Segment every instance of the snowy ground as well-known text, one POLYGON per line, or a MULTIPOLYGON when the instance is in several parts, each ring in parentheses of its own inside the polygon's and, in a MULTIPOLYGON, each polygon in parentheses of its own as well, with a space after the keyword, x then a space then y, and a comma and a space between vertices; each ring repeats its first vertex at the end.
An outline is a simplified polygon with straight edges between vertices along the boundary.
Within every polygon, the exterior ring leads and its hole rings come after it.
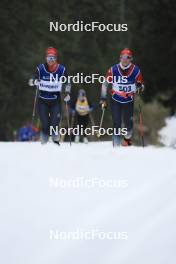
POLYGON ((87 145, 75 145, 71 147, 66 143, 59 147, 51 143, 43 147, 38 143, 0 143, 0 167, 1 171, 0 180, 0 246, 1 250, 0 257, 0 263, 5 264, 115 264, 157 264, 176 263, 175 245, 176 241, 176 149, 148 147, 144 148, 136 147, 113 149, 110 143, 91 143, 87 145), (128 239, 115 239, 73 240, 63 240, 51 239, 50 234, 51 230, 70 232, 80 229, 82 232, 96 230, 106 233, 111 232, 126 232, 128 239), (87 179, 107 183, 110 179, 121 183, 128 182, 128 186, 122 184, 119 188, 97 187, 88 188, 84 185, 87 179), (53 179, 68 181, 78 179, 83 179, 84 184, 80 188, 69 187, 61 188, 53 186, 53 179))

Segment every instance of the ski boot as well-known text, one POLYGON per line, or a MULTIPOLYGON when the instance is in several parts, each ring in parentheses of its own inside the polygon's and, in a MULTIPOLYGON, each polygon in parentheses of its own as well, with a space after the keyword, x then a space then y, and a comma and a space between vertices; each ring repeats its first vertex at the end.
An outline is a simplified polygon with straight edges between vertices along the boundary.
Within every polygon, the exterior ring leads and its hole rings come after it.
POLYGON ((132 145, 131 138, 128 139, 124 137, 123 141, 122 141, 121 145, 125 147, 127 146, 131 146, 132 145))
POLYGON ((58 135, 52 135, 53 144, 54 143, 58 145, 60 145, 60 136, 58 135))
POLYGON ((40 141, 42 145, 46 144, 48 142, 49 138, 50 137, 42 132, 40 134, 40 141))
POLYGON ((88 140, 87 137, 83 137, 83 143, 88 144, 88 140))
POLYGON ((80 136, 78 135, 76 135, 74 141, 75 143, 79 143, 80 140, 80 136))

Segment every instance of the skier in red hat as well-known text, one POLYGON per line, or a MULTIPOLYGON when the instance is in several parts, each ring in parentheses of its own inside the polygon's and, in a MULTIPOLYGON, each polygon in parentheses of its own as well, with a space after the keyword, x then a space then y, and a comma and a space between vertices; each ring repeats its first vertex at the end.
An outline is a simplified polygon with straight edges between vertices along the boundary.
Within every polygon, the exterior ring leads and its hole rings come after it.
POLYGON ((66 103, 70 101, 71 84, 69 83, 68 78, 65 67, 62 64, 58 63, 58 57, 57 50, 52 47, 48 47, 45 52, 45 59, 47 61, 43 64, 39 64, 33 77, 29 81, 29 85, 32 86, 37 85, 38 89, 38 113, 40 118, 41 124, 41 136, 40 134, 41 143, 43 144, 48 142, 49 136, 52 136, 53 142, 59 144, 59 135, 55 134, 54 133, 50 134, 50 126, 54 129, 51 131, 58 131, 59 121, 60 123, 61 107, 61 93, 63 84, 61 79, 64 75, 66 82, 64 83, 65 89, 65 95, 64 100, 66 103), (51 82, 51 73, 53 78, 51 82))
POLYGON ((127 134, 124 137, 122 143, 121 143, 121 139, 119 135, 113 135, 113 146, 120 146, 120 142, 123 146, 129 146, 133 143, 131 142, 133 131, 133 122, 134 100, 134 96, 136 92, 143 92, 144 86, 142 76, 140 70, 136 65, 132 63, 133 55, 131 51, 127 47, 120 52, 120 62, 112 66, 107 72, 106 77, 106 81, 102 84, 101 93, 101 98, 100 103, 102 107, 106 107, 107 103, 107 90, 110 82, 112 86, 110 102, 113 124, 113 128, 118 132, 122 125, 122 121, 124 122, 124 126, 127 130, 127 134))

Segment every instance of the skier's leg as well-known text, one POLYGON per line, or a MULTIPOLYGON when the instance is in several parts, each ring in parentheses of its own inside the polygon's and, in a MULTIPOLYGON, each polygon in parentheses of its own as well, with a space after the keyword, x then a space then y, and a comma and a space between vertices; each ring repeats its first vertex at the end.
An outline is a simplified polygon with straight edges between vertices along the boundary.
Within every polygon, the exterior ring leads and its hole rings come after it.
POLYGON ((123 105, 123 119, 125 127, 126 129, 127 127, 127 135, 124 136, 124 140, 123 144, 124 146, 129 145, 131 145, 131 140, 133 132, 133 116, 134 106, 134 102, 129 102, 131 103, 127 103, 123 105))
POLYGON ((59 127, 61 111, 60 103, 59 101, 55 101, 51 103, 50 108, 50 125, 53 129, 52 135, 51 135, 54 142, 59 142, 60 135, 57 132, 59 132, 59 127), (56 132, 55 134, 54 131, 56 131, 56 132))
POLYGON ((80 141, 80 131, 81 133, 80 125, 80 121, 79 117, 80 117, 78 113, 76 113, 76 126, 79 126, 78 132, 79 133, 74 136, 74 141, 75 143, 79 143, 80 141))
MULTIPOLYGON (((118 133, 118 132, 121 127, 121 103, 120 103, 116 101, 111 98, 110 103, 112 118, 113 124, 113 128, 116 129, 116 133, 118 133)), ((120 144, 120 136, 116 135, 113 135, 113 146, 119 146, 120 144)))
POLYGON ((79 127, 79 134, 75 136, 75 140, 74 138, 75 143, 79 143, 80 142, 81 130, 82 120, 82 116, 80 116, 77 112, 77 124, 79 127))
POLYGON ((82 117, 82 119, 83 131, 84 129, 83 136, 83 141, 86 145, 88 143, 88 139, 86 133, 85 135, 85 130, 88 126, 89 122, 89 114, 82 117))
POLYGON ((49 138, 49 108, 48 103, 43 100, 39 99, 38 102, 38 112, 41 124, 41 128, 40 139, 42 144, 47 143, 47 142, 49 138))

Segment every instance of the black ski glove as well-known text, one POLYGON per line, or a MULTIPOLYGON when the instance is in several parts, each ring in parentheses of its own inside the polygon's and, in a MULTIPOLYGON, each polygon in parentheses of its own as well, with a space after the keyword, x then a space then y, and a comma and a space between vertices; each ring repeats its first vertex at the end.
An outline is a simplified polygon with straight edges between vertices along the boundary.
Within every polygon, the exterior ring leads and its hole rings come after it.
POLYGON ((139 94, 143 92, 144 90, 144 85, 142 83, 138 82, 136 84, 136 90, 137 94, 139 94))

